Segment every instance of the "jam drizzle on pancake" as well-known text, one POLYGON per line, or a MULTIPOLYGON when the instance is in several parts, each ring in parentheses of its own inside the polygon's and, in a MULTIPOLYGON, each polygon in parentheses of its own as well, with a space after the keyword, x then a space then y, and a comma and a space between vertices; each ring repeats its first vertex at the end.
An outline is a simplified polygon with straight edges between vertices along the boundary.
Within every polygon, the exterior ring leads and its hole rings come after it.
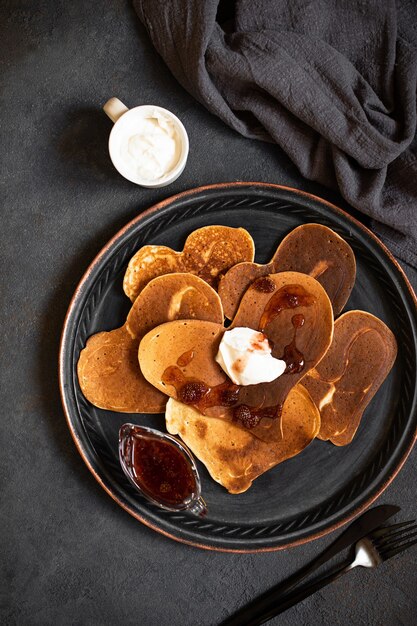
POLYGON ((267 326, 284 310, 293 309, 302 306, 312 306, 315 302, 315 298, 310 294, 300 285, 286 285, 278 290, 270 299, 267 304, 260 319, 259 328, 263 333, 267 326))
MULTIPOLYGON (((239 404, 239 398, 240 392, 244 387, 235 384, 229 379, 218 385, 211 387, 196 378, 187 378, 179 366, 184 367, 192 360, 195 353, 191 350, 181 355, 177 361, 177 366, 170 366, 163 372, 161 380, 165 384, 171 385, 175 388, 178 400, 184 404, 193 406, 201 412, 210 407, 220 406, 232 408, 233 420, 239 422, 246 428, 251 429, 258 425, 263 418, 277 419, 281 417, 282 411, 282 404, 264 407, 252 407, 245 404, 239 404)), ((266 304, 259 324, 261 332, 284 310, 289 310, 304 306, 310 306, 315 303, 315 298, 299 285, 286 285, 275 293, 266 304)), ((303 314, 294 314, 291 319, 294 332, 292 341, 284 347, 282 359, 286 364, 285 374, 291 374, 300 373, 305 365, 304 356, 296 345, 297 330, 304 326, 305 318, 303 314)), ((271 293, 276 289, 273 281, 267 277, 263 277, 253 284, 257 290, 264 293, 271 293)))
POLYGON ((192 350, 188 350, 190 351, 185 352, 178 358, 177 363, 178 366, 183 367, 187 366, 193 359, 194 357, 194 351, 192 350))
POLYGON ((301 372, 305 366, 304 356, 296 345, 296 338, 297 330, 303 326, 305 322, 305 317, 301 314, 297 314, 293 316, 291 321, 294 328, 294 333, 292 341, 284 347, 284 351, 281 360, 284 360, 286 364, 286 368, 283 374, 292 374, 301 372))
POLYGON ((210 387, 201 381, 194 379, 187 378, 179 368, 175 366, 170 366, 164 372, 162 376, 162 382, 171 385, 176 389, 178 400, 186 404, 193 406, 201 411, 209 407, 218 406, 222 406, 229 407, 237 404, 239 393, 241 387, 235 384, 229 379, 218 385, 210 387))

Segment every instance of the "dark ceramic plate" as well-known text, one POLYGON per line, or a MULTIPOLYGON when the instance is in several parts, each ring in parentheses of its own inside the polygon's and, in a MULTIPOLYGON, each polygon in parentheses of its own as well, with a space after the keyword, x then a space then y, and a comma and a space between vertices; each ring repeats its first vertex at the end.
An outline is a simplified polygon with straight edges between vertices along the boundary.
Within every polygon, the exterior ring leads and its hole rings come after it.
POLYGON ((320 199, 302 192, 274 185, 238 183, 213 186, 190 191, 167 200, 141 214, 114 237, 93 262, 78 286, 68 312, 63 332, 60 359, 60 380, 63 403, 70 429, 81 456, 100 484, 121 506, 143 523, 172 538, 204 548, 234 551, 257 551, 278 549, 313 539, 345 523, 368 506, 379 496, 400 469, 415 442, 417 431, 416 364, 417 318, 415 297, 402 271, 393 258, 370 232, 339 209, 320 199), (164 430, 164 415, 128 415, 99 410, 85 400, 78 386, 76 367, 79 354, 89 336, 99 331, 113 329, 123 324, 130 304, 122 290, 122 280, 127 263, 135 251, 145 244, 161 244, 180 250, 188 234, 197 228, 212 224, 245 227, 255 240, 257 262, 268 261, 281 239, 296 226, 308 222, 316 222, 329 226, 347 240, 355 252, 357 263, 357 280, 346 309, 362 309, 378 316, 393 330, 399 345, 398 357, 391 373, 367 409, 355 438, 350 445, 341 448, 316 439, 304 452, 262 475, 246 494, 230 495, 210 478, 204 466, 199 464, 204 495, 209 509, 208 517, 202 521, 188 514, 164 512, 144 499, 132 488, 122 472, 118 460, 118 430, 122 423, 132 421, 164 430))

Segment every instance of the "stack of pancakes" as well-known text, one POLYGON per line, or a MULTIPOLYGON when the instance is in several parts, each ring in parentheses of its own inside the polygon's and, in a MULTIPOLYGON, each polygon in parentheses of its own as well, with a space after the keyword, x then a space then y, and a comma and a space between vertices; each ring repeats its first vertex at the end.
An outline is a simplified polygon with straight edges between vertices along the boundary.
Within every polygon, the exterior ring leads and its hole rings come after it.
POLYGON ((134 302, 124 325, 110 332, 102 332, 90 337, 79 358, 78 375, 81 390, 91 403, 103 409, 132 413, 165 413, 168 432, 179 435, 192 451, 206 466, 212 477, 232 493, 240 493, 248 489, 256 477, 281 462, 299 453, 317 436, 339 446, 352 442, 364 410, 388 374, 395 360, 397 348, 393 334, 381 320, 364 311, 350 311, 339 316, 354 286, 356 271, 355 258, 349 245, 329 228, 316 224, 306 224, 295 229, 283 239, 270 262, 264 265, 254 264, 254 241, 245 229, 209 225, 190 234, 181 253, 162 246, 145 246, 134 255, 129 264, 124 279, 124 292, 134 302), (236 418, 236 401, 219 403, 184 400, 177 385, 170 383, 165 373, 174 369, 181 380, 192 381, 205 390, 221 389, 231 383, 214 358, 225 329, 225 316, 231 323, 228 327, 247 327, 265 332, 273 347, 272 355, 280 359, 294 339, 294 313, 304 321, 296 334, 297 349, 302 355, 303 366, 291 372, 291 368, 275 381, 233 389, 239 396, 238 405, 263 417, 250 425, 236 418), (292 301, 290 308, 278 308, 265 326, 265 312, 272 308, 274 294, 306 293, 306 298, 292 301), (268 289, 263 289, 259 279, 268 276, 268 289), (271 407, 280 408, 271 416, 271 407))

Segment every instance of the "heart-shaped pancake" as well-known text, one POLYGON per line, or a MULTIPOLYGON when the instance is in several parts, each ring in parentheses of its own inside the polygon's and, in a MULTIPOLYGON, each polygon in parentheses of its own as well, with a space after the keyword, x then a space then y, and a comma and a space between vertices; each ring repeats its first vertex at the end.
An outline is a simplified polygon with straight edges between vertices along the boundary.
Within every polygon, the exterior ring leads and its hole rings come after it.
POLYGON ((274 466, 299 453, 314 439, 320 429, 320 416, 318 410, 307 392, 300 384, 289 392, 282 411, 282 424, 283 438, 278 442, 264 442, 255 437, 248 431, 244 431, 233 423, 220 419, 206 417, 194 408, 183 404, 171 398, 166 405, 166 424, 168 432, 179 435, 197 458, 204 463, 213 479, 220 483, 231 493, 235 494, 245 492, 251 485, 253 480, 274 466))
POLYGON ((214 225, 198 229, 191 233, 187 238, 182 252, 178 252, 164 246, 146 245, 136 252, 130 261, 124 278, 123 287, 127 296, 134 301, 144 287, 153 279, 159 276, 172 273, 190 273, 198 276, 216 289, 220 276, 226 273, 232 266, 245 261, 253 261, 254 255, 254 244, 251 236, 245 229, 214 225))
POLYGON ((397 352, 397 343, 391 330, 380 320, 369 313, 361 311, 349 311, 335 320, 333 341, 329 349, 321 361, 303 378, 302 385, 306 387, 321 413, 321 426, 318 438, 328 440, 341 447, 351 442, 356 432, 365 409, 385 379, 394 364, 397 352))
POLYGON ((223 312, 218 294, 203 280, 190 274, 170 274, 154 279, 145 287, 134 303, 123 326, 110 332, 101 332, 89 338, 85 348, 81 351, 78 363, 78 379, 83 394, 91 403, 100 408, 116 411, 133 413, 137 412, 152 413, 164 412, 167 397, 153 386, 143 377, 138 360, 138 349, 140 340, 148 331, 162 323, 178 319, 192 319, 209 320, 221 324, 223 320, 223 312))
POLYGON ((304 273, 316 278, 327 292, 332 303, 334 315, 338 315, 346 303, 354 285, 356 273, 356 264, 353 252, 349 245, 331 229, 319 224, 306 224, 293 229, 280 243, 270 262, 263 265, 247 262, 240 263, 231 268, 219 282, 219 294, 221 298, 225 315, 229 319, 233 319, 243 295, 250 284, 259 277, 284 271, 294 271, 304 273))
POLYGON ((227 419, 264 441, 279 441, 281 437, 281 413, 283 404, 289 392, 323 356, 331 343, 333 331, 333 314, 329 298, 320 284, 310 276, 294 272, 283 272, 268 277, 264 277, 253 283, 244 296, 232 326, 237 327, 241 326, 263 331, 273 346, 272 353, 274 357, 281 358, 287 362, 287 372, 272 382, 242 387, 233 384, 214 359, 225 329, 222 325, 199 320, 181 321, 166 323, 153 329, 141 340, 139 348, 139 360, 141 369, 146 379, 159 390, 178 400, 195 408, 205 415, 227 419), (183 355, 191 355, 186 360, 183 355))

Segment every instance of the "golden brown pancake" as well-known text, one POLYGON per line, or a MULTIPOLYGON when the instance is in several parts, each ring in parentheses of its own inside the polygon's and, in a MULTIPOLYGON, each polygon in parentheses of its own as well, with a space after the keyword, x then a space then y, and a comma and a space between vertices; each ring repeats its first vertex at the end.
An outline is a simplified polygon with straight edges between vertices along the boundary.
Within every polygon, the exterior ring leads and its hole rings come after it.
POLYGON ((222 336, 225 330, 222 324, 209 321, 197 320, 178 321, 165 323, 156 327, 145 335, 142 339, 139 346, 139 361, 142 372, 146 379, 159 390, 177 399, 177 390, 184 384, 182 378, 192 381, 201 381, 209 387, 215 387, 226 380, 226 375, 214 359, 222 336), (174 385, 167 383, 170 372, 166 372, 171 368, 175 369, 173 373, 178 379, 178 383, 174 380, 174 385))
POLYGON ((337 319, 334 326, 334 336, 332 344, 324 357, 316 367, 309 372, 303 380, 302 385, 306 387, 321 413, 321 426, 318 438, 328 440, 341 447, 351 442, 356 432, 365 409, 385 379, 392 367, 397 353, 397 345, 394 335, 382 321, 369 313, 361 311, 349 311, 337 319))
POLYGON ((356 271, 356 263, 352 249, 342 238, 329 228, 318 224, 305 224, 296 228, 287 235, 280 244, 270 262, 264 265, 246 262, 234 266, 221 279, 219 285, 219 292, 226 317, 231 320, 236 313, 241 299, 248 286, 258 277, 283 271, 295 271, 305 273, 317 279, 327 292, 332 303, 335 317, 340 313, 348 299, 355 281, 356 271))
POLYGON ((165 395, 148 383, 141 373, 138 361, 138 348, 141 337, 154 327, 169 320, 182 319, 192 319, 211 320, 218 323, 223 321, 222 307, 218 294, 203 280, 190 274, 170 274, 155 279, 146 286, 131 308, 125 324, 121 328, 108 332, 101 332, 89 338, 85 348, 81 351, 78 366, 78 378, 82 392, 91 403, 100 408, 123 412, 135 412, 158 413, 163 412, 167 399, 165 395))
POLYGON ((283 438, 277 443, 266 443, 253 436, 249 431, 244 431, 233 423, 220 419, 206 417, 191 407, 170 399, 166 407, 166 424, 168 432, 179 435, 197 458, 204 463, 213 479, 220 483, 231 493, 235 494, 244 492, 251 486, 253 480, 274 466, 302 451, 316 436, 320 427, 320 414, 303 386, 299 385, 290 391, 283 408, 282 417, 283 438))
POLYGON ((254 243, 249 233, 244 228, 234 228, 216 225, 204 227, 196 230, 188 236, 182 252, 177 252, 168 247, 147 245, 138 250, 129 263, 124 279, 123 287, 127 296, 134 301, 146 284, 156 277, 167 274, 180 272, 193 274, 198 276, 216 289, 221 275, 225 274, 228 269, 243 261, 252 261, 254 257, 254 243))
POLYGON ((232 327, 243 326, 263 331, 273 345, 272 356, 286 360, 289 371, 272 382, 240 387, 232 384, 214 358, 225 329, 222 325, 198 320, 170 322, 157 327, 144 336, 139 347, 139 362, 145 378, 158 389, 172 397, 195 407, 204 415, 223 418, 245 429, 250 428, 250 433, 264 441, 281 441, 281 410, 288 393, 323 356, 331 343, 333 328, 333 316, 330 301, 325 291, 316 280, 304 274, 292 272, 282 272, 256 281, 245 293, 232 327), (178 364, 182 354, 192 354, 194 358, 182 365, 178 364))

